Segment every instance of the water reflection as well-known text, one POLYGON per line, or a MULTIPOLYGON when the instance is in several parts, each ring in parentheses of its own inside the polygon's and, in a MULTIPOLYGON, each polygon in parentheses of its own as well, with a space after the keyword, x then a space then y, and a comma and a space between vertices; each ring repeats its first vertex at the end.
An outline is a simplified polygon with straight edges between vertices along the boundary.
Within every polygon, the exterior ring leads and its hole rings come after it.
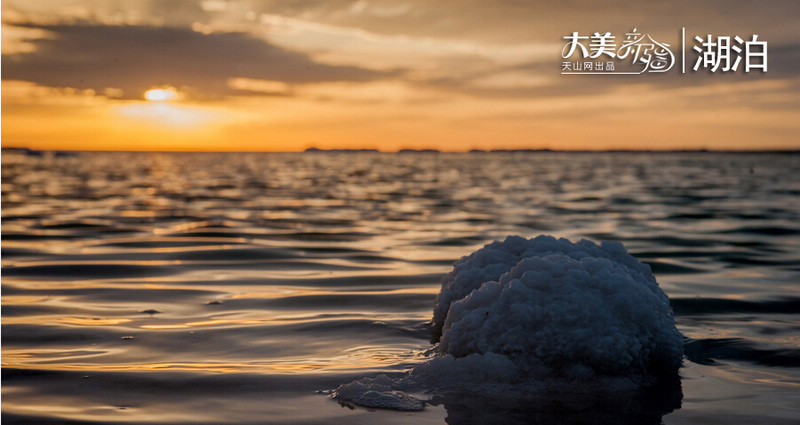
MULTIPOLYGON (((2 152, 3 420, 12 414, 25 415, 18 423, 56 423, 83 421, 139 423, 262 422, 266 417, 285 423, 440 423, 445 408, 451 423, 553 423, 564 422, 651 423, 681 404, 680 392, 624 398, 535 397, 507 405, 475 394, 438 397, 438 406, 416 416, 368 412, 342 412, 335 403, 315 393, 372 373, 401 373, 423 360, 418 353, 429 347, 427 325, 442 275, 451 269, 453 261, 488 242, 513 233, 530 237, 544 232, 570 238, 621 239, 635 257, 652 265, 659 283, 672 300, 680 330, 694 341, 689 362, 724 363, 725 377, 711 383, 700 376, 683 385, 696 412, 705 409, 688 385, 724 394, 725 411, 739 408, 729 395, 756 394, 747 411, 767 415, 779 404, 768 398, 799 382, 797 360, 798 253, 800 249, 800 155, 542 153, 530 154, 207 154, 85 153, 75 156, 30 156, 2 152)), ((784 409, 783 417, 797 417, 797 410, 784 409)))
POLYGON ((509 399, 503 395, 496 397, 473 393, 456 393, 435 397, 430 403, 434 405, 443 405, 447 412, 446 422, 451 425, 487 424, 488 423, 545 425, 582 424, 655 425, 661 424, 664 416, 681 407, 683 396, 680 379, 676 379, 659 387, 637 392, 617 392, 585 394, 537 394, 514 399, 509 399))

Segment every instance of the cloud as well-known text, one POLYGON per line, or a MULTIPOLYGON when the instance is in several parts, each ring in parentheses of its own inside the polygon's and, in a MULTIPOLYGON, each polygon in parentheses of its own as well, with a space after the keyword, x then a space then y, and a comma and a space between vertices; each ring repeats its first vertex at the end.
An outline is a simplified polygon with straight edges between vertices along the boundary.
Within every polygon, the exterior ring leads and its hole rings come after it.
POLYGON ((396 76, 399 71, 381 71, 355 66, 325 64, 314 60, 307 54, 283 48, 241 32, 203 33, 184 28, 126 25, 14 23, 19 28, 45 31, 48 36, 25 40, 33 49, 2 56, 2 79, 30 81, 44 86, 89 89, 102 92, 109 88, 122 90, 125 98, 140 98, 143 92, 154 86, 169 85, 191 91, 198 97, 216 97, 239 94, 259 94, 259 91, 246 92, 229 84, 229 80, 240 78, 283 82, 289 85, 328 82, 367 82, 396 76))
POLYGON ((795 0, 773 0, 767 3, 756 0, 677 0, 669 2, 631 2, 627 0, 611 0, 600 3, 593 0, 564 0, 557 2, 545 0, 442 0, 433 2, 428 0, 299 0, 295 1, 262 0, 246 2, 258 14, 265 13, 303 19, 320 24, 358 29, 374 34, 494 42, 499 45, 536 42, 550 42, 571 31, 603 31, 621 32, 637 27, 660 37, 673 34, 683 26, 694 30, 714 33, 737 32, 768 32, 771 40, 785 42, 796 38, 797 32, 795 18, 800 10, 800 4, 795 0))
MULTIPOLYGON (((316 83, 327 89, 339 83, 349 91, 360 83, 397 83, 426 95, 465 95, 477 98, 518 100, 606 95, 628 85, 646 85, 657 92, 722 83, 739 84, 755 80, 794 79, 800 58, 794 21, 784 15, 798 7, 795 2, 778 0, 765 9, 748 0, 727 5, 712 1, 684 3, 675 8, 650 3, 608 2, 601 10, 587 0, 569 0, 563 3, 496 1, 488 5, 478 1, 464 3, 378 0, 369 2, 344 0, 186 2, 154 1, 142 2, 107 2, 95 14, 91 22, 44 24, 23 23, 9 28, 41 34, 27 38, 24 51, 4 50, 3 79, 18 79, 52 87, 69 87, 107 93, 108 88, 121 89, 125 97, 137 98, 149 87, 167 85, 177 87, 197 97, 221 97, 235 95, 274 96, 304 96, 316 83), (679 73, 677 68, 665 74, 624 77, 560 75, 562 37, 571 31, 609 30, 620 36, 634 25, 677 48, 681 27, 686 25, 689 38, 695 34, 758 34, 769 43, 769 73, 679 73), (162 17, 174 27, 164 27, 152 21, 136 20, 136 16, 162 17), (118 10, 126 11, 125 19, 111 19, 118 10), (113 25, 109 22, 137 22, 133 25, 113 25), (718 17, 722 9, 730 13, 718 17), (269 39, 259 38, 267 32, 269 39)), ((32 22, 47 22, 41 10, 16 13, 32 22)))

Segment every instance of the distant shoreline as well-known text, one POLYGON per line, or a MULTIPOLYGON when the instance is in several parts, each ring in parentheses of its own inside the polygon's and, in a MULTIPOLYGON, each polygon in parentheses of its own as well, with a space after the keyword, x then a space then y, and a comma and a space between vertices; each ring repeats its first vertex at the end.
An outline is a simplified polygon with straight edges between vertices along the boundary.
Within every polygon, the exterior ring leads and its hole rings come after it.
POLYGON ((301 151, 218 151, 144 150, 104 150, 34 149, 23 147, 2 147, 2 153, 8 153, 17 152, 32 156, 52 155, 57 157, 64 156, 71 156, 83 153, 110 153, 114 152, 125 153, 232 153, 297 154, 337 153, 367 153, 390 154, 491 154, 502 153, 506 154, 523 153, 527 154, 544 153, 587 154, 627 153, 636 154, 672 154, 676 153, 717 154, 800 154, 800 148, 793 150, 789 149, 761 150, 723 150, 701 149, 657 150, 620 149, 598 150, 565 150, 543 149, 474 149, 467 151, 441 151, 437 149, 401 149, 397 151, 384 151, 376 149, 324 149, 312 147, 301 151))

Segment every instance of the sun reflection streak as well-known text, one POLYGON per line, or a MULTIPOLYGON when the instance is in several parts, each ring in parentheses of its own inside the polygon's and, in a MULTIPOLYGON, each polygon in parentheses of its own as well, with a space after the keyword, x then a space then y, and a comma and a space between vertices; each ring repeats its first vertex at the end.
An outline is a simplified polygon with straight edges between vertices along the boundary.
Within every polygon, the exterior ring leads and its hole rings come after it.
MULTIPOLYGON (((400 359, 394 355, 372 355, 360 356, 343 356, 331 358, 288 359, 269 362, 170 362, 126 364, 75 364, 48 363, 48 370, 59 371, 100 372, 142 372, 175 371, 225 373, 276 373, 280 374, 307 373, 329 373, 333 371, 355 371, 376 370, 397 364, 400 359)), ((40 362, 24 362, 31 357, 21 354, 4 354, 3 366, 18 369, 37 369, 41 368, 40 362)), ((409 360, 422 361, 418 356, 409 354, 402 362, 407 364, 409 360)))
MULTIPOLYGON (((213 319, 181 323, 159 324, 147 324, 139 326, 141 329, 156 330, 183 329, 206 327, 250 326, 267 325, 274 325, 278 324, 282 325, 320 321, 324 321, 328 319, 314 320, 313 316, 311 317, 289 317, 277 316, 268 318, 251 318, 213 319)), ((352 316, 355 320, 358 316, 352 316)), ((341 316, 336 319, 341 320, 341 316)))
POLYGON ((45 324, 61 324, 83 326, 115 326, 131 322, 131 319, 123 318, 79 317, 33 317, 30 316, 26 317, 3 317, 3 325, 10 325, 29 324, 34 322, 40 325, 45 324))

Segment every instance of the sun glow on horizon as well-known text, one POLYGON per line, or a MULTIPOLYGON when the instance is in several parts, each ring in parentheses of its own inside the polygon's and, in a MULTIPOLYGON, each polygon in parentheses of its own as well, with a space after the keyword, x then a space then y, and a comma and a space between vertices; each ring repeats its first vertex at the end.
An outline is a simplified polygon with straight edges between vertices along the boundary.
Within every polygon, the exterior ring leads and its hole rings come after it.
POLYGON ((175 101, 184 100, 180 93, 172 87, 166 86, 147 90, 144 94, 144 99, 149 102, 136 101, 113 108, 121 115, 129 119, 143 120, 155 125, 184 128, 197 127, 212 121, 215 115, 211 109, 175 101))
POLYGON ((117 111, 127 118, 143 119, 155 124, 167 125, 177 127, 192 127, 209 122, 213 115, 208 111, 198 108, 194 108, 179 106, 163 103, 159 100, 156 104, 131 104, 117 108, 117 111))
POLYGON ((150 89, 145 92, 144 96, 146 100, 151 101, 161 102, 176 99, 178 94, 174 89, 170 88, 161 88, 159 89, 150 89))

